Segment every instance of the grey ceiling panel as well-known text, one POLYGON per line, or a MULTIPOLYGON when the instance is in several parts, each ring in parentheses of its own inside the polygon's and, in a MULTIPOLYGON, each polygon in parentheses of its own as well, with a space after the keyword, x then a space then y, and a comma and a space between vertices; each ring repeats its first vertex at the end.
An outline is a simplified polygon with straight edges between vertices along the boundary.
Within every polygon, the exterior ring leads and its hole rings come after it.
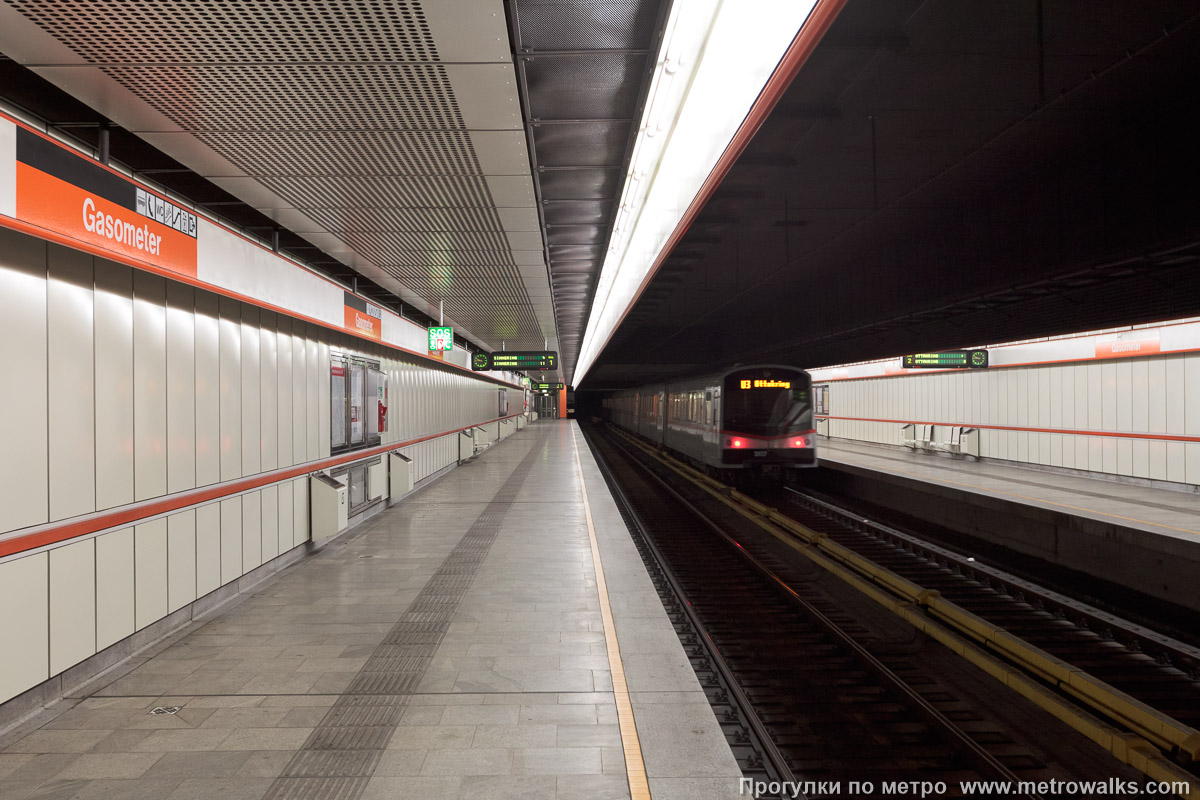
POLYGON ((648 55, 601 51, 584 55, 556 55, 538 56, 524 61, 530 93, 530 112, 534 121, 542 119, 598 119, 631 118, 637 113, 642 79, 648 65, 648 55))
POLYGON ((249 204, 294 229, 328 253, 426 309, 444 302, 449 321, 494 347, 493 333, 514 347, 540 347, 548 333, 544 313, 548 281, 536 196, 506 15, 500 0, 292 0, 260 4, 205 0, 168 5, 109 0, 99 6, 79 0, 5 0, 0 50, 81 90, 77 96, 249 204), (491 296, 477 283, 454 283, 463 268, 495 285, 491 296), (516 270, 517 262, 541 267, 529 277, 516 270))
POLYGON ((539 172, 539 180, 543 198, 547 200, 574 199, 607 200, 614 199, 620 190, 622 169, 615 168, 590 168, 568 169, 563 168, 539 172))
POLYGON ((658 4, 627 0, 525 0, 520 3, 522 43, 535 50, 573 50, 646 49, 653 45, 655 17, 658 12, 658 4))

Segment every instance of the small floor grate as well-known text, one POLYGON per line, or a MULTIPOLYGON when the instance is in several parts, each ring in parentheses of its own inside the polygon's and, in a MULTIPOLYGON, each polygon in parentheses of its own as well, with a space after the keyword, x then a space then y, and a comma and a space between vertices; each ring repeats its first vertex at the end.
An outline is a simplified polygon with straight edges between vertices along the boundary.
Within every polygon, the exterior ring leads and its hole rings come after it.
POLYGON ((149 715, 176 715, 182 708, 178 706, 159 706, 150 710, 149 715))

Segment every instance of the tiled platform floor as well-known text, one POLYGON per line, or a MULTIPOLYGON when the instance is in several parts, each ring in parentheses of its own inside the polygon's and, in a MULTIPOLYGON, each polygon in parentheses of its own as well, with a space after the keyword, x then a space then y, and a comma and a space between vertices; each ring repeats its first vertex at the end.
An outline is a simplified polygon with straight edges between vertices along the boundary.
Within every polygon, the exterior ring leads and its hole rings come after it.
POLYGON ((548 421, 534 424, 278 575, 240 603, 162 643, 0 741, 0 798, 118 798, 254 800, 291 797, 386 798, 625 798, 629 792, 575 458, 576 446, 582 463, 651 791, 655 799, 736 797, 740 773, 575 423, 548 421), (175 715, 150 715, 155 706, 180 706, 175 715))

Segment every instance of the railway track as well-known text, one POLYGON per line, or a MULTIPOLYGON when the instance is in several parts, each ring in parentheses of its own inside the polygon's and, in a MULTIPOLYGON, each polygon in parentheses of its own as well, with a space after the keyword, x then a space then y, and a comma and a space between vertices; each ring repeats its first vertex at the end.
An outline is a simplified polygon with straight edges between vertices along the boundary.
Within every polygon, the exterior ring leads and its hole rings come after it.
MULTIPOLYGON (((644 451, 644 456, 693 482, 734 513, 753 520, 823 567, 954 650, 1154 780, 1191 782, 1184 796, 1193 796, 1200 739, 1195 727, 1200 721, 1200 651, 1143 627, 886 526, 795 490, 776 508, 735 492, 625 436, 644 451)), ((789 580, 786 567, 762 553, 751 553, 739 545, 740 554, 758 562, 756 571, 794 590, 804 582, 789 580)), ((838 625, 837 609, 824 609, 827 619, 838 625)), ((725 649, 732 662, 740 654, 736 645, 725 649)), ((725 587, 718 576, 707 576, 714 584, 725 587)), ((710 506, 701 518, 714 516, 710 506)))
POLYGON ((609 441, 590 435, 589 440, 646 561, 676 628, 748 777, 847 788, 850 780, 867 781, 879 786, 888 781, 947 782, 989 780, 1018 781, 1042 774, 1044 763, 926 672, 916 655, 875 656, 858 641, 864 631, 853 618, 806 585, 791 567, 750 543, 739 543, 669 486, 609 441))

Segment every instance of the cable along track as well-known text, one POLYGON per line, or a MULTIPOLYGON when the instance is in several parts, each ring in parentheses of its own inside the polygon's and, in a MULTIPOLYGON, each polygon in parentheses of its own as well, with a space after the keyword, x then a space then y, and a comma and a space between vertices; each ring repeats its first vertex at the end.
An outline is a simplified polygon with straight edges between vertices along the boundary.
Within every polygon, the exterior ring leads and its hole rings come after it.
POLYGON ((743 719, 744 732, 726 730, 746 776, 814 783, 851 780, 945 782, 957 788, 957 781, 998 780, 1017 782, 1044 768, 1044 764, 929 676, 912 655, 875 656, 854 638, 862 633, 855 620, 805 583, 791 568, 757 546, 740 544, 611 439, 587 430, 587 438, 652 574, 668 589, 664 603, 697 670, 723 724, 731 719, 730 705, 745 704, 733 712, 743 719), (700 630, 681 630, 682 617, 700 630))

